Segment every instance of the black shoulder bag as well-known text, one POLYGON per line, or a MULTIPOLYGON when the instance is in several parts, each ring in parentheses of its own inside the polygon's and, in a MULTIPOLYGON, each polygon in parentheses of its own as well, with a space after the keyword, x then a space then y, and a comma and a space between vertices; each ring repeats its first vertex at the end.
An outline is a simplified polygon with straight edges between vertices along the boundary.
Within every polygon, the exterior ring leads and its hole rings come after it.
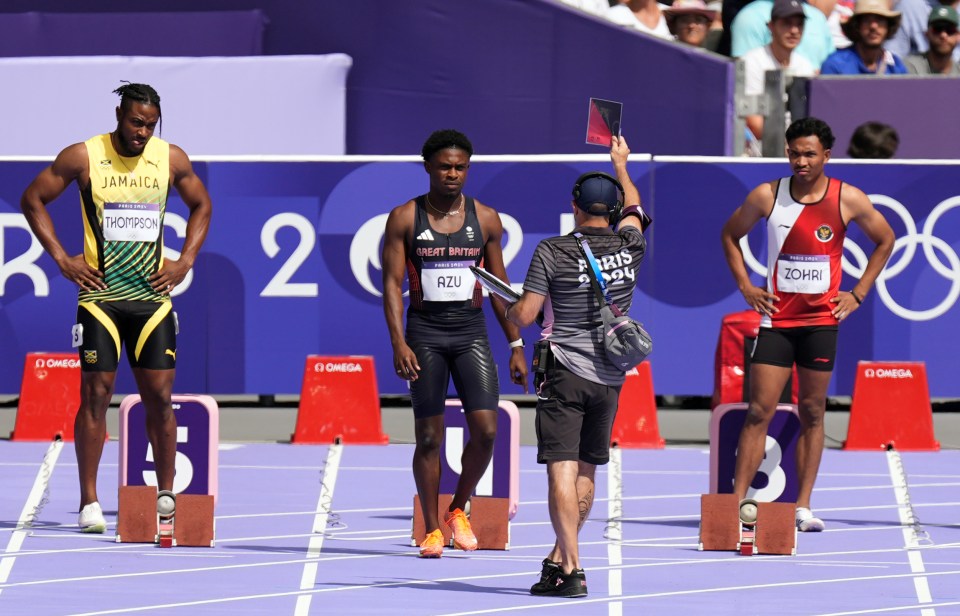
POLYGON ((640 323, 628 316, 623 314, 612 300, 602 276, 599 266, 582 234, 576 232, 574 235, 581 253, 588 264, 588 274, 600 305, 600 311, 603 323, 601 327, 604 348, 608 359, 618 368, 625 372, 642 362, 652 352, 652 339, 640 323))

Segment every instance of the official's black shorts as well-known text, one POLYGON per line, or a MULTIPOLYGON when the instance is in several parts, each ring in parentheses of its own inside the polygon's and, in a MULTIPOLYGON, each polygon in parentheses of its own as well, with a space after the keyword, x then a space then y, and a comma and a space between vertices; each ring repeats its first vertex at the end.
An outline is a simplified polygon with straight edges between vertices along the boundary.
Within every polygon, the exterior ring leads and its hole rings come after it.
POLYGON ((609 460, 610 440, 621 387, 598 384, 579 377, 558 362, 554 362, 554 366, 547 370, 542 387, 538 393, 538 402, 536 412, 536 430, 538 445, 538 463, 545 464, 551 461, 581 461, 596 465, 605 465, 609 460))
POLYGON ((766 364, 791 368, 795 363, 801 367, 812 370, 828 372, 833 371, 836 353, 838 332, 837 326, 810 326, 808 327, 778 328, 761 327, 751 359, 752 363, 766 364))
POLYGON ((113 372, 117 370, 122 345, 126 347, 126 353, 131 367, 158 370, 170 370, 176 367, 176 321, 171 302, 113 301, 109 302, 81 302, 77 311, 77 322, 82 328, 78 347, 80 364, 83 371, 94 372, 113 372))
POLYGON ((411 311, 407 316, 406 341, 415 354, 420 367, 418 379, 410 383, 411 399, 415 418, 420 419, 443 414, 451 375, 459 399, 465 412, 480 410, 496 410, 499 403, 499 385, 497 369, 489 344, 485 319, 481 310, 464 320, 452 323, 437 322, 428 316, 411 311))

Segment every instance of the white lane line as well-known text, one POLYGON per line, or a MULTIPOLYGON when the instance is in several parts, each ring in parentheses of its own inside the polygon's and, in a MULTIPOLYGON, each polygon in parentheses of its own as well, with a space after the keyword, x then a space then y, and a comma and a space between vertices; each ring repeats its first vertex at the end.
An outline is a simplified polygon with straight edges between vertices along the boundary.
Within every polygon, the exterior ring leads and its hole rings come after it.
MULTIPOLYGON (((622 549, 621 545, 623 540, 621 519, 623 514, 622 496, 622 453, 620 447, 611 447, 610 452, 610 459, 607 466, 608 486, 608 515, 606 531, 608 564, 611 568, 608 572, 608 593, 610 597, 618 597, 622 595, 622 549)), ((623 612, 622 601, 611 601, 608 606, 608 616, 622 616, 623 612)))
MULTIPOLYGON (((827 614, 822 614, 818 616, 845 616, 870 615, 883 613, 886 614, 898 612, 902 612, 913 613, 917 609, 915 605, 908 606, 886 607, 876 607, 862 610, 839 612, 834 612, 827 614)), ((937 607, 950 607, 960 605, 960 602, 941 602, 930 606, 930 608, 937 607)), ((925 609, 920 611, 922 614, 929 611, 925 609)))
MULTIPOLYGON (((14 554, 19 552, 28 533, 27 528, 34 522, 48 487, 49 481, 63 446, 63 440, 55 440, 51 444, 45 454, 30 492, 20 514, 17 524, 8 541, 4 554, 14 554)), ((5 584, 8 579, 16 558, 15 556, 6 556, 0 560, 0 584, 5 584)))
MULTIPOLYGON (((53 586, 63 584, 74 584, 89 581, 107 581, 124 579, 186 574, 194 575, 206 572, 281 566, 292 566, 308 562, 304 557, 274 561, 135 572, 129 572, 107 575, 78 576, 55 579, 34 580, 4 584, 2 588, 42 586, 53 586)), ((652 559, 648 562, 621 565, 622 570, 670 567, 694 565, 711 567, 722 566, 729 562, 745 562, 738 556, 705 560, 701 558, 677 559, 652 559)), ((324 563, 373 559, 385 557, 414 558, 415 554, 411 552, 382 551, 363 554, 327 556, 320 561, 324 563)), ((804 558, 812 565, 816 564, 815 558, 841 556, 877 554, 901 554, 904 548, 886 548, 880 549, 814 553, 804 554, 804 558)), ((828 583, 836 581, 868 581, 912 577, 913 573, 874 576, 861 576, 854 578, 833 579, 790 583, 784 585, 828 583)), ((457 578, 436 581, 463 581, 501 577, 530 576, 531 570, 515 573, 457 578)), ((760 556, 749 560, 761 566, 766 562, 775 562, 779 558, 760 556)), ((960 570, 936 573, 928 573, 927 576, 960 575, 960 570)), ((605 540, 594 542, 580 542, 580 546, 606 544, 605 540)), ((524 548, 541 550, 553 546, 544 544, 524 548)), ((687 592, 697 594, 702 590, 677 591, 674 595, 681 595, 687 592)), ((356 589, 379 587, 380 585, 348 587, 356 589)), ((300 594, 305 591, 292 591, 283 596, 300 594)), ((598 565, 595 570, 602 571, 610 568, 598 565)), ((902 566, 902 561, 890 565, 902 566)), ((522 557, 536 561, 536 557, 522 557)), ((142 548, 131 543, 133 547, 142 548)), ((423 583, 434 583, 428 580, 423 583)))
MULTIPOLYGON (((315 587, 320 555, 332 507, 335 486, 342 453, 342 444, 336 443, 329 447, 326 461, 324 465, 319 497, 312 529, 313 534, 310 539, 307 551, 307 561, 304 565, 299 588, 303 590, 310 590, 315 587)), ((304 594, 297 597, 294 613, 295 616, 306 616, 309 612, 313 594, 304 594)))
MULTIPOLYGON (((905 471, 899 452, 891 448, 886 455, 890 477, 893 486, 898 508, 898 513, 902 528, 904 544, 908 551, 908 559, 912 573, 921 574, 925 573, 925 568, 921 554, 918 550, 920 546, 918 532, 920 525, 914 513, 908 489, 905 471)), ((927 578, 922 575, 917 575, 913 580, 918 601, 922 606, 921 612, 922 616, 934 616, 936 611, 928 606, 933 602, 927 578)))
MULTIPOLYGON (((530 571, 508 574, 496 574, 422 580, 405 580, 364 585, 331 587, 304 591, 288 591, 183 602, 128 607, 77 614, 72 616, 92 616, 160 610, 182 607, 192 607, 293 596, 306 592, 312 595, 409 586, 432 586, 438 584, 518 577, 529 577, 530 571)), ((815 586, 822 584, 841 584, 855 582, 910 578, 911 573, 871 577, 838 578, 705 588, 626 595, 614 600, 633 600, 747 591, 765 589, 815 586)), ((583 598, 567 602, 552 600, 542 603, 460 612, 446 616, 460 616, 524 610, 549 610, 554 613, 560 608, 569 606, 574 609, 590 604, 602 604, 615 599, 604 597, 600 598, 583 598)), ((930 573, 931 576, 956 575, 960 572, 930 573)), ((941 606, 960 605, 960 601, 935 604, 941 606)), ((916 611, 916 606, 912 605, 901 609, 916 611)), ((871 610, 863 613, 870 613, 883 610, 871 610)))

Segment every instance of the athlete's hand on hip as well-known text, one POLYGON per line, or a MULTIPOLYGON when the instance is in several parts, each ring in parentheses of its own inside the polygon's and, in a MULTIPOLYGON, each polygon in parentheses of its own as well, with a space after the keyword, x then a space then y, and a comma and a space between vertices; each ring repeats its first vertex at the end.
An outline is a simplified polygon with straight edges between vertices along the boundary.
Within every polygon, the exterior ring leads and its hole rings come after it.
POLYGON ((522 385, 524 393, 529 393, 528 388, 528 372, 526 360, 523 352, 525 347, 520 346, 511 350, 511 355, 509 363, 511 380, 514 384, 522 385))
POLYGON ((748 305, 754 310, 762 315, 772 315, 780 310, 773 304, 779 301, 778 297, 759 287, 751 285, 741 291, 748 305))
POLYGON ((420 367, 415 354, 409 346, 404 343, 394 350, 394 363, 397 376, 405 380, 413 381, 417 380, 420 367))
POLYGON ((836 304, 832 311, 832 315, 839 321, 844 320, 861 305, 857 302, 852 293, 842 291, 828 301, 831 303, 836 304))
POLYGON ((157 292, 168 296, 172 291, 174 287, 183 281, 190 269, 192 265, 180 260, 169 260, 165 259, 161 270, 151 275, 150 280, 151 287, 157 292))
POLYGON ((84 255, 80 254, 72 257, 68 257, 58 264, 64 277, 78 285, 82 290, 87 291, 104 290, 108 287, 103 280, 104 276, 102 272, 88 265, 85 260, 84 255))

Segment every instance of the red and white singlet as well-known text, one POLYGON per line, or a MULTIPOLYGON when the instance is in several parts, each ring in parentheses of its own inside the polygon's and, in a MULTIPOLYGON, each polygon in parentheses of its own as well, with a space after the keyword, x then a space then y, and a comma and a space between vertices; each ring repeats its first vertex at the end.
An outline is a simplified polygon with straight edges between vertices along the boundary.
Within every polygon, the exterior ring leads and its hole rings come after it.
POLYGON ((795 202, 790 193, 791 177, 779 180, 773 209, 767 221, 768 256, 767 261, 767 290, 779 298, 777 314, 762 316, 761 327, 781 328, 805 326, 836 325, 838 320, 830 314, 834 306, 829 300, 837 295, 842 277, 842 250, 846 229, 840 212, 840 197, 843 181, 828 177, 828 186, 824 196, 818 202, 805 204, 795 202))

